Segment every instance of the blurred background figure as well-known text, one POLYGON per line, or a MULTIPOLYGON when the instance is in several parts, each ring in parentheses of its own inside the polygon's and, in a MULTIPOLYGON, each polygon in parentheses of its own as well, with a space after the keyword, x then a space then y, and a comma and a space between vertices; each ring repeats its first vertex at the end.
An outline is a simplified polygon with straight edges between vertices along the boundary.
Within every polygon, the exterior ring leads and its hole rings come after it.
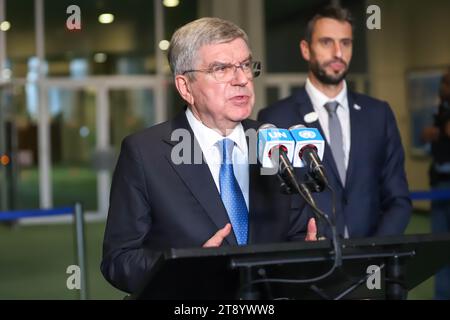
MULTIPOLYGON (((432 161, 429 173, 431 189, 450 189, 450 66, 441 79, 440 88, 440 102, 437 112, 434 117, 434 121, 433 126, 426 127, 423 131, 423 137, 424 141, 431 143, 431 151, 432 161)), ((434 200, 432 203, 432 233, 443 233, 450 232, 450 200, 434 200)), ((444 300, 450 300, 450 267, 449 265, 436 274, 434 299, 444 300)))

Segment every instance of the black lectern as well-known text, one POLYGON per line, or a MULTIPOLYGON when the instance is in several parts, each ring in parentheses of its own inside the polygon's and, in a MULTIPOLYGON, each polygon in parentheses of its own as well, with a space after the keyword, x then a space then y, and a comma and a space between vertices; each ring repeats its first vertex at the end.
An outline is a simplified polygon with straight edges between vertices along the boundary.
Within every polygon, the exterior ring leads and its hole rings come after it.
POLYGON ((342 241, 342 266, 334 270, 325 279, 309 282, 305 281, 331 271, 333 264, 333 253, 330 241, 264 244, 235 247, 180 249, 173 249, 160 254, 142 286, 131 298, 138 299, 199 299, 203 300, 218 299, 222 300, 237 299, 405 299, 408 291, 430 277, 444 265, 450 263, 450 233, 440 235, 413 235, 393 237, 354 239, 342 241))

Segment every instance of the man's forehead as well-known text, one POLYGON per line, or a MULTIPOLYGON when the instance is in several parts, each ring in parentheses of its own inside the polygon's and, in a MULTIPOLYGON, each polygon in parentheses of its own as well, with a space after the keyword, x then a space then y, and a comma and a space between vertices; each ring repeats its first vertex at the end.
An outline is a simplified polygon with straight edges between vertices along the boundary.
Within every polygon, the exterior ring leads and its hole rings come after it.
POLYGON ((346 21, 340 21, 335 19, 327 18, 320 18, 315 22, 312 36, 317 38, 330 37, 328 38, 352 39, 353 35, 352 27, 350 23, 346 21))
POLYGON ((229 42, 211 44, 205 45, 200 48, 198 57, 202 61, 206 63, 221 62, 239 62, 244 60, 250 57, 251 55, 250 51, 247 45, 243 39, 239 38, 229 42))

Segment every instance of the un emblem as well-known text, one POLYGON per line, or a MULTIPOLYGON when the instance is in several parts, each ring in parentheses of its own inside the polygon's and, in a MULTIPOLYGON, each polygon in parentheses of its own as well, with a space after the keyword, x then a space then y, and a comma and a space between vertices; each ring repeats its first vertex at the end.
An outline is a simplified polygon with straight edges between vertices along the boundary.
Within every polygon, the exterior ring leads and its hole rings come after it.
POLYGON ((316 133, 313 131, 307 130, 309 131, 303 131, 299 132, 299 136, 305 139, 312 139, 316 137, 316 133))

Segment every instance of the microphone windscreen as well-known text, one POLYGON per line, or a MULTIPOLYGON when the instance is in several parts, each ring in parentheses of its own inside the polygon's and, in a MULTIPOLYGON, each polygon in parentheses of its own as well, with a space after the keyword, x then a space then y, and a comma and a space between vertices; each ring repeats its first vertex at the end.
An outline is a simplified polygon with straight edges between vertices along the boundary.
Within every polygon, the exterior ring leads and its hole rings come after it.
POLYGON ((276 128, 276 126, 272 124, 268 123, 266 123, 262 125, 258 128, 258 131, 271 128, 276 128))

